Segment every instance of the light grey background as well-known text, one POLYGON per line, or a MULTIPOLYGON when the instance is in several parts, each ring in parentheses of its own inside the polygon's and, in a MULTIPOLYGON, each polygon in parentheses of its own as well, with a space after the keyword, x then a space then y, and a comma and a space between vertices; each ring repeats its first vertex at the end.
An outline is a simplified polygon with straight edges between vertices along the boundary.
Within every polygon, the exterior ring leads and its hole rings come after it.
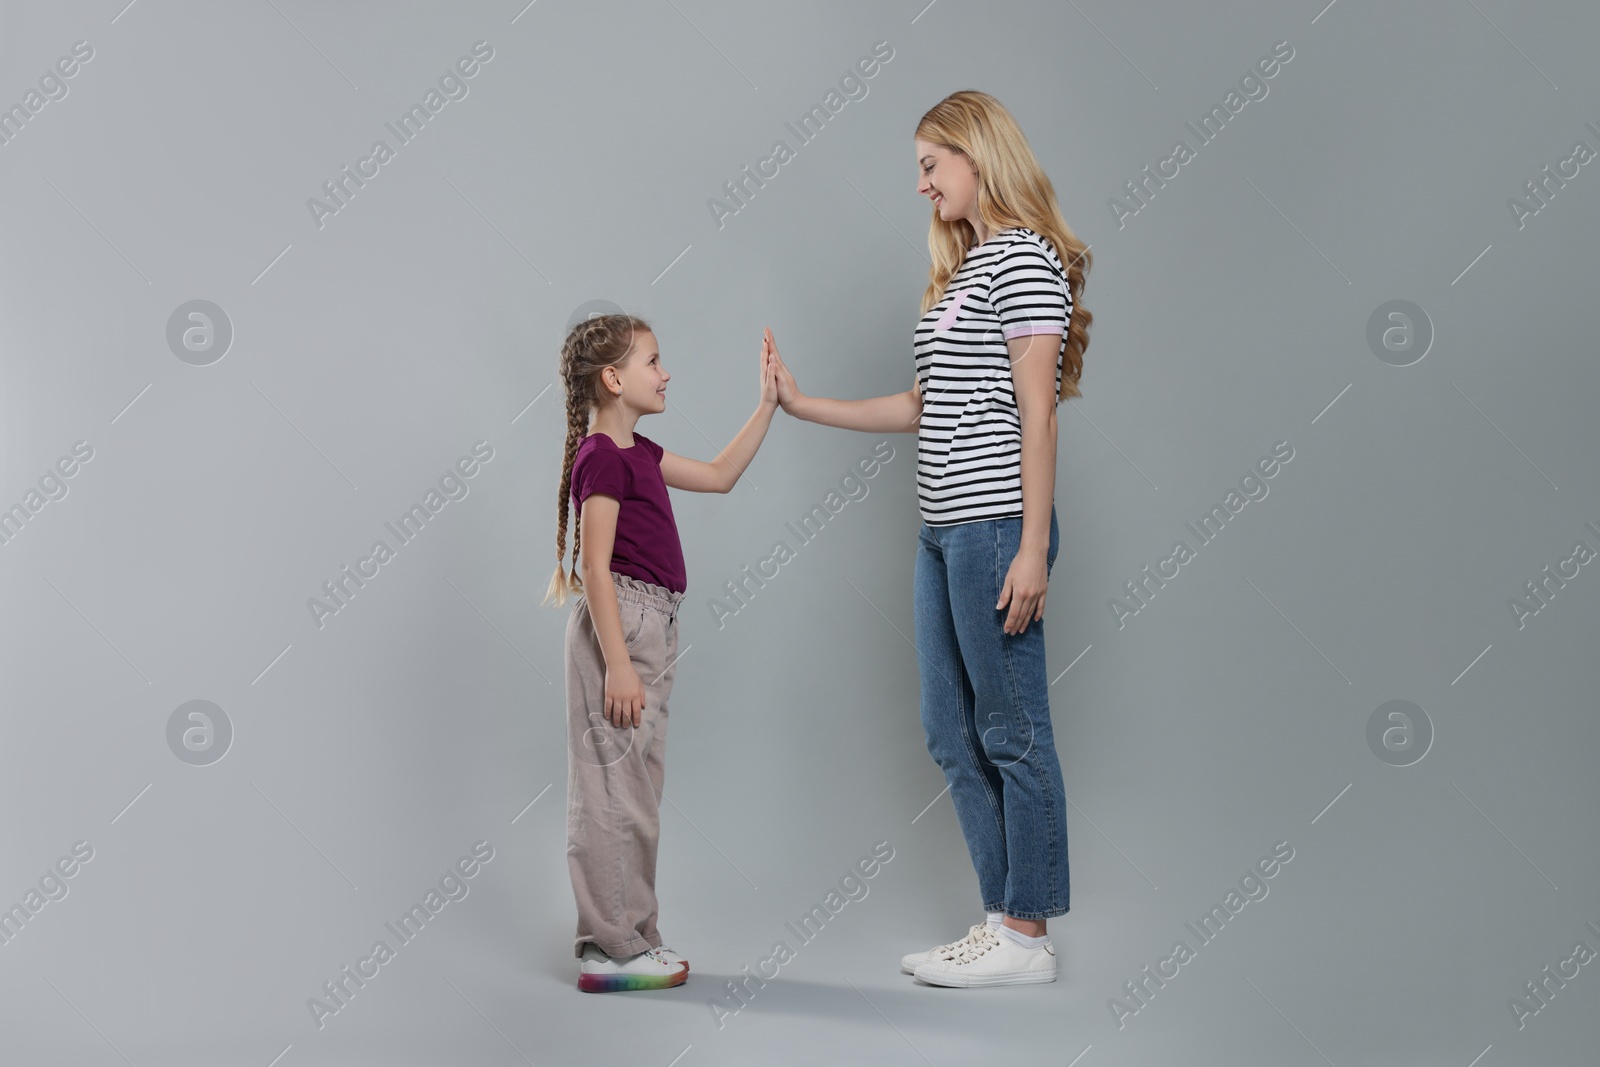
POLYGON ((0 152, 0 505, 10 509, 80 440, 94 455, 0 552, 5 621, 0 903, 10 907, 80 840, 94 855, 0 952, 0 1059, 7 1064, 967 1064, 1005 1049, 1043 1063, 1571 1064, 1593 1062, 1600 964, 1590 963, 1520 1028, 1507 1002, 1581 940, 1597 951, 1595 640, 1600 594, 1591 564, 1520 627, 1508 602, 1581 541, 1600 549, 1593 319, 1598 177, 1588 164, 1520 227, 1506 202, 1581 142, 1600 148, 1595 11, 1582 3, 1271 4, 570 2, 414 4, 112 0, 0 9, 0 104, 17 103, 78 40, 94 55, 0 152), (806 392, 859 398, 908 388, 930 208, 915 192, 914 124, 942 96, 968 86, 994 92, 1017 116, 1095 264, 1081 302, 1095 314, 1080 398, 1061 406, 1056 496, 1062 539, 1046 613, 1054 722, 1071 804, 1072 912, 1049 924, 1062 964, 1056 984, 979 992, 917 986, 897 957, 960 936, 980 915, 973 870, 918 722, 910 590, 917 530, 914 438, 829 431, 779 414, 747 477, 726 497, 674 493, 690 582, 671 728, 659 882, 663 934, 693 961, 689 983, 668 993, 593 997, 577 993, 564 836, 563 611, 539 605, 551 572, 563 419, 554 366, 566 318, 585 300, 610 299, 653 320, 673 384, 667 410, 639 427, 675 452, 710 459, 755 408, 760 331, 768 324, 806 392), (479 840, 495 850, 469 887, 319 1030, 306 1004, 479 840), (1108 604, 1281 440, 1295 451, 1269 488, 1120 629, 1108 604), (707 603, 883 439, 895 458, 722 629, 707 603), (320 229, 305 204, 482 39, 494 58, 320 229), (306 605, 480 440, 494 458, 321 629, 306 605), (1136 1014, 1119 1022, 1109 1004, 1281 840, 1295 857, 1136 1014), (1394 767, 1367 745, 1367 721, 1390 699, 1418 704, 1435 733, 1422 761, 1394 767), (1368 318, 1391 299, 1420 305, 1435 334, 1421 361, 1393 367, 1367 344, 1368 318), (234 734, 223 760, 193 767, 168 748, 168 719, 197 698, 223 708, 234 734), (225 357, 194 367, 166 343, 173 311, 197 298, 219 305, 235 332, 225 357), (809 945, 785 930, 881 840, 895 856, 809 945), (810 144, 785 131, 881 40, 894 55, 810 144), (1295 54, 1209 145, 1188 132, 1280 40, 1295 54), (706 202, 781 138, 797 157, 719 228, 706 202), (719 1029, 708 1003, 783 939, 797 957, 719 1029), (1197 155, 1121 226, 1107 202, 1183 138, 1197 155))

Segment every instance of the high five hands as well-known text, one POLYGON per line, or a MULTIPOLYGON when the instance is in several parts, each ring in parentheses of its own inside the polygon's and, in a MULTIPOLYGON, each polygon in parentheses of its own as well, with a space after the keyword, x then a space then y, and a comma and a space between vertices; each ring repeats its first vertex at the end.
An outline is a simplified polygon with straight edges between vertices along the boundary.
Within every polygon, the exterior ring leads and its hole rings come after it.
POLYGON ((776 347, 772 345, 770 329, 764 329, 761 351, 760 376, 760 402, 763 408, 776 408, 781 401, 776 379, 776 370, 772 359, 776 347))
POLYGON ((762 349, 763 361, 763 400, 766 400, 766 373, 769 369, 773 375, 776 399, 785 412, 790 412, 791 405, 800 393, 793 377, 779 355, 775 340, 770 328, 764 328, 762 349))

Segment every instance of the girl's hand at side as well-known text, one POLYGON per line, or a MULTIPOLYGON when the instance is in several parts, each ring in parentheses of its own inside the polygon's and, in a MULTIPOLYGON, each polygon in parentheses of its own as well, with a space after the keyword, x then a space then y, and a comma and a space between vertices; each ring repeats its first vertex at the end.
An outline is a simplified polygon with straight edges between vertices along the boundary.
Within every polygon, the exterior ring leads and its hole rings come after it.
POLYGON ((605 673, 604 700, 606 719, 614 726, 619 728, 628 725, 639 727, 646 696, 644 685, 630 662, 614 668, 608 666, 605 673))
POLYGON ((796 399, 802 395, 794 378, 782 360, 777 348, 775 338, 767 327, 764 338, 764 351, 770 364, 774 370, 777 401, 787 413, 796 399))

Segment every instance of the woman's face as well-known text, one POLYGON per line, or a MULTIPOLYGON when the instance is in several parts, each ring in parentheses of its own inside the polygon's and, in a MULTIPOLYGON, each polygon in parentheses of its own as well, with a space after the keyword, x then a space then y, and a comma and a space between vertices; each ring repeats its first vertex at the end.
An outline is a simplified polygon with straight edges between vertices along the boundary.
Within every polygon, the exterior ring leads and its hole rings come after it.
POLYGON ((918 193, 930 198, 943 221, 950 222, 960 219, 972 220, 976 213, 976 173, 969 160, 959 152, 918 138, 914 141, 919 172, 918 193))
POLYGON ((616 370, 622 385, 621 400, 640 413, 659 413, 665 410, 665 389, 670 376, 664 371, 654 335, 649 331, 636 331, 628 357, 616 370))

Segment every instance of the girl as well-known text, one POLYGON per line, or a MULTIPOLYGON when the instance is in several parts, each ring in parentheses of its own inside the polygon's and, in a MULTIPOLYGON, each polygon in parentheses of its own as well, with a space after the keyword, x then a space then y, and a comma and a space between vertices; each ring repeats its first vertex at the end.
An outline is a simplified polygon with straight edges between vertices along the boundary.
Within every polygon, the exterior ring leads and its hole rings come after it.
POLYGON ((1091 315, 1076 302, 1092 259, 1061 216, 1051 185, 1010 113, 989 94, 961 90, 926 112, 914 132, 920 192, 933 202, 929 241, 933 261, 914 338, 917 377, 908 392, 858 401, 817 398, 801 394, 768 335, 769 360, 777 367, 779 400, 786 413, 821 424, 868 432, 917 432, 920 527, 914 578, 914 616, 921 686, 920 713, 929 752, 943 770, 978 879, 986 919, 958 941, 902 958, 902 970, 923 982, 958 987, 1055 981, 1057 967, 1045 920, 1069 911, 1066 801, 1051 725, 1042 623, 1048 577, 1059 547, 1055 510, 1056 404, 1076 395, 1091 315))
POLYGON ((634 430, 640 416, 665 410, 666 374, 649 324, 637 317, 612 313, 573 325, 562 346, 560 368, 567 396, 568 432, 558 500, 557 566, 544 602, 560 605, 577 593, 566 631, 565 676, 568 711, 568 861, 578 912, 575 953, 580 960, 578 988, 589 992, 670 987, 686 980, 689 961, 661 943, 654 890, 665 736, 679 635, 676 619, 686 588, 685 566, 666 488, 727 494, 751 462, 777 408, 776 378, 763 341, 759 406, 731 443, 710 463, 679 457, 634 430), (571 575, 563 572, 570 496, 577 509, 571 575))

